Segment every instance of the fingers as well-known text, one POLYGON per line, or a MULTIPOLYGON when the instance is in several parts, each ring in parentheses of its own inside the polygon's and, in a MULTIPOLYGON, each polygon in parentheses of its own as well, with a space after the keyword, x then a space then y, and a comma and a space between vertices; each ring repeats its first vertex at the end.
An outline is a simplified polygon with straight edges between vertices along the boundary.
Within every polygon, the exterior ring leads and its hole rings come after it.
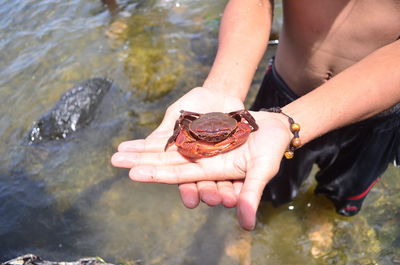
POLYGON ((189 161, 177 152, 176 153, 177 148, 175 146, 171 146, 165 153, 164 149, 168 138, 157 135, 143 139, 122 142, 118 147, 118 152, 113 155, 111 159, 111 162, 113 166, 124 168, 131 168, 137 165, 161 165, 165 164, 168 165, 179 164, 188 162, 189 161))
MULTIPOLYGON (((168 139, 168 135, 167 137, 159 137, 152 136, 154 137, 149 137, 145 139, 134 140, 130 141, 126 141, 119 144, 118 149, 119 152, 164 152, 164 149, 168 139)), ((173 135, 172 134, 171 132, 169 136, 173 135)))
POLYGON ((166 141, 163 139, 156 139, 158 140, 153 139, 152 141, 147 141, 144 139, 140 139, 138 140, 126 141, 119 144, 118 149, 119 152, 153 152, 160 151, 162 150, 163 142, 165 146, 166 141))
MULTIPOLYGON (((248 141, 249 151, 250 156, 246 157, 247 162, 246 167, 247 170, 245 179, 238 198, 237 211, 238 219, 241 226, 245 229, 250 230, 254 229, 256 222, 256 213, 266 184, 278 173, 284 151, 285 151, 290 141, 290 135, 287 131, 286 125, 280 120, 266 116, 264 122, 269 126, 260 126, 259 131, 255 132, 248 141)), ((257 121, 262 125, 262 118, 257 121)))
MULTIPOLYGON (((237 164, 227 163, 227 156, 224 155, 206 158, 193 161, 188 160, 180 155, 177 151, 159 153, 142 153, 136 154, 131 158, 126 161, 119 156, 129 157, 129 155, 114 155, 113 162, 119 165, 128 167, 132 166, 129 175, 132 180, 142 182, 154 182, 172 184, 176 184, 191 183, 201 181, 209 181, 232 180, 244 178, 244 172, 240 163, 237 164)), ((229 155, 229 161, 234 160, 235 156, 232 151, 229 155)))
POLYGON ((214 206, 219 205, 222 201, 222 199, 217 187, 216 182, 212 181, 199 181, 201 182, 197 182, 197 188, 199 192, 200 198, 205 203, 210 206, 214 206))
POLYGON ((204 171, 198 164, 192 163, 186 163, 188 164, 176 165, 164 165, 160 166, 156 165, 142 165, 132 168, 129 173, 129 176, 132 180, 142 182, 154 182, 170 184, 176 184, 189 183, 194 181, 203 180, 212 180, 213 175, 207 175, 204 171))
MULTIPOLYGON (((198 163, 184 163, 186 164, 170 165, 142 165, 131 168, 129 173, 129 177, 134 181, 152 183, 181 184, 186 183, 190 183, 200 181, 207 181, 211 180, 213 181, 224 180, 227 178, 223 170, 218 169, 212 170, 204 169, 204 166, 198 163)), ((237 175, 238 176, 231 175, 233 179, 234 178, 240 178, 243 176, 237 175)))
MULTIPOLYGON (((265 165, 274 165, 273 163, 269 163, 265 161, 253 161, 254 165, 250 166, 248 171, 246 175, 246 178, 240 192, 238 201, 237 212, 239 222, 242 227, 247 230, 253 230, 255 226, 256 220, 256 213, 265 187, 269 180, 278 173, 278 168, 271 168, 265 165)), ((276 161, 277 165, 279 165, 279 161, 276 161)))
POLYGON ((255 226, 256 220, 256 214, 261 197, 260 192, 262 195, 262 191, 266 185, 260 181, 253 179, 249 179, 251 180, 246 180, 246 182, 243 186, 242 192, 239 196, 239 200, 237 210, 238 219, 241 226, 242 227, 247 230, 253 230, 255 226))
POLYGON ((181 199, 185 207, 192 209, 198 206, 200 201, 199 195, 196 183, 187 183, 179 185, 179 188, 181 199))
POLYGON ((140 165, 132 167, 129 173, 130 178, 134 181, 145 182, 153 182, 171 184, 179 184, 196 182, 201 181, 217 181, 231 179, 229 180, 241 179, 244 177, 243 172, 239 171, 234 167, 225 167, 219 163, 220 159, 216 159, 213 163, 211 158, 207 158, 209 159, 196 162, 187 161, 181 164, 172 164, 140 165))
POLYGON ((113 166, 124 168, 131 168, 135 166, 142 165, 176 165, 181 164, 188 163, 188 160, 181 155, 177 151, 165 152, 163 151, 158 153, 150 153, 142 152, 144 153, 126 152, 118 152, 113 155, 111 159, 111 162, 113 166))
POLYGON ((236 197, 239 197, 240 192, 242 188, 243 184, 244 181, 242 180, 235 180, 237 181, 233 181, 233 189, 236 197))
POLYGON ((237 201, 238 193, 235 192, 234 187, 234 183, 230 181, 221 181, 217 182, 217 187, 222 200, 222 204, 226 207, 228 208, 232 208, 236 206, 237 205, 237 201))
POLYGON ((238 193, 234 190, 234 186, 241 186, 238 181, 233 182, 229 181, 220 181, 216 182, 212 181, 199 181, 201 182, 183 184, 179 185, 179 189, 181 197, 183 203, 186 207, 191 209, 197 207, 200 201, 200 200, 210 206, 215 206, 222 203, 224 207, 231 208, 235 207, 237 203, 237 199, 238 193))

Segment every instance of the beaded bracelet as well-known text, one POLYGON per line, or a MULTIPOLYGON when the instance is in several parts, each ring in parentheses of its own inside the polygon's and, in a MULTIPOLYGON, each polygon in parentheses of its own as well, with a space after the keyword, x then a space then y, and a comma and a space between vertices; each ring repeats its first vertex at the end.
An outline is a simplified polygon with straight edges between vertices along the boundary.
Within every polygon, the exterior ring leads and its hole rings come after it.
POLYGON ((293 137, 291 141, 287 151, 284 154, 285 158, 288 159, 292 159, 294 156, 294 151, 301 146, 301 142, 299 137, 300 125, 293 120, 293 118, 282 112, 281 108, 277 107, 273 107, 267 109, 263 108, 260 110, 274 113, 278 113, 282 114, 287 117, 290 125, 290 129, 293 134, 293 137))

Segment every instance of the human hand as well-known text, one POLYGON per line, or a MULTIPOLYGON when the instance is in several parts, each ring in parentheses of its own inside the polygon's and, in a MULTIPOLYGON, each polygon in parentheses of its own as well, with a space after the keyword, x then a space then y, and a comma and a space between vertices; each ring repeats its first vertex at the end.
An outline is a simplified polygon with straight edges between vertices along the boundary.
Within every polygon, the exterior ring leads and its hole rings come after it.
MULTIPOLYGON (((163 138, 171 136, 175 122, 180 114, 180 110, 189 110, 200 113, 205 113, 215 111, 228 112, 245 108, 241 100, 235 97, 228 96, 224 93, 219 93, 218 90, 201 87, 192 90, 168 108, 163 121, 157 129, 150 135, 145 140, 163 138)), ((196 181, 198 182, 180 184, 179 188, 182 200, 184 205, 189 208, 196 208, 201 200, 210 206, 214 206, 222 202, 225 207, 235 207, 240 189, 243 181, 196 181)), ((136 145, 139 141, 130 141, 121 144, 119 148, 120 152, 130 152, 132 144, 136 145)), ((119 165, 117 161, 116 166, 126 167, 130 168, 130 165, 119 165)), ((156 149, 155 151, 161 151, 156 149)))
POLYGON ((240 147, 228 153, 209 158, 200 159, 195 162, 190 161, 180 155, 175 146, 164 152, 165 143, 172 133, 173 125, 178 116, 181 109, 199 112, 222 111, 226 112, 243 108, 242 102, 238 99, 218 96, 215 91, 211 91, 204 88, 196 88, 179 100, 169 108, 161 125, 148 137, 144 140, 138 140, 121 143, 118 153, 113 156, 112 161, 113 165, 118 167, 131 168, 130 177, 135 181, 169 183, 173 184, 188 183, 180 186, 181 195, 186 206, 190 205, 189 198, 195 198, 203 186, 216 185, 211 189, 223 195, 223 189, 240 192, 237 202, 239 222, 246 229, 254 228, 256 211, 265 185, 278 171, 282 156, 290 140, 290 135, 286 120, 282 120, 279 115, 262 112, 253 112, 252 114, 256 119, 260 129, 252 133, 246 143, 240 147), (237 180, 245 180, 243 186, 237 180))

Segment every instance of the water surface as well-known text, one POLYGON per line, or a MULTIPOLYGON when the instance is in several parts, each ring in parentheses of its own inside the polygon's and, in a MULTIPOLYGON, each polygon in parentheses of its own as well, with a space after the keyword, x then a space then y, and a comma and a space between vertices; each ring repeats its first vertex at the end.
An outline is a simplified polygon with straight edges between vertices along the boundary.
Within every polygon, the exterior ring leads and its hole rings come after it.
MULTIPOLYGON (((366 200, 363 212, 355 218, 344 218, 336 215, 330 203, 312 194, 312 182, 305 186, 303 194, 292 204, 275 209, 263 204, 259 214, 257 227, 253 233, 245 232, 238 227, 234 211, 218 207, 210 208, 203 205, 194 210, 188 210, 182 206, 175 186, 133 183, 127 177, 127 171, 112 168, 108 160, 121 140, 143 138, 158 125, 167 106, 191 88, 201 84, 212 62, 216 47, 218 25, 225 1, 174 0, 120 1, 120 12, 115 14, 107 10, 99 0, 38 0, 0 1, 0 97, 0 201, 0 262, 27 253, 34 253, 50 260, 73 260, 85 256, 100 256, 111 262, 135 264, 387 264, 400 264, 400 193, 399 170, 391 166, 366 200), (33 123, 53 106, 62 94, 76 83, 92 77, 110 77, 119 85, 106 96, 91 124, 67 140, 28 146, 26 136, 33 123)), ((271 47, 256 77, 250 98, 254 96, 267 60, 273 53, 275 47, 271 47)), ((275 27, 280 26, 281 6, 276 4, 278 17, 275 27)))

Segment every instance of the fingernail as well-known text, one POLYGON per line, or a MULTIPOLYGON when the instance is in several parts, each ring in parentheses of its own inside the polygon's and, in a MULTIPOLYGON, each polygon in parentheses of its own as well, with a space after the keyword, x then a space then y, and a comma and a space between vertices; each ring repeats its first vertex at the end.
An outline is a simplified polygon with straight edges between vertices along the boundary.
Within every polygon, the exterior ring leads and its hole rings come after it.
POLYGON ((120 153, 115 153, 111 158, 111 163, 113 166, 125 168, 132 168, 132 167, 137 159, 137 157, 138 155, 134 153, 124 153, 118 152, 120 153))
POLYGON ((113 165, 120 164, 122 163, 120 162, 125 162, 125 158, 123 154, 119 153, 115 153, 111 158, 111 161, 113 165))
POLYGON ((138 167, 132 168, 129 174, 130 178, 135 181, 144 182, 149 182, 155 180, 154 167, 148 166, 140 166, 138 167))

